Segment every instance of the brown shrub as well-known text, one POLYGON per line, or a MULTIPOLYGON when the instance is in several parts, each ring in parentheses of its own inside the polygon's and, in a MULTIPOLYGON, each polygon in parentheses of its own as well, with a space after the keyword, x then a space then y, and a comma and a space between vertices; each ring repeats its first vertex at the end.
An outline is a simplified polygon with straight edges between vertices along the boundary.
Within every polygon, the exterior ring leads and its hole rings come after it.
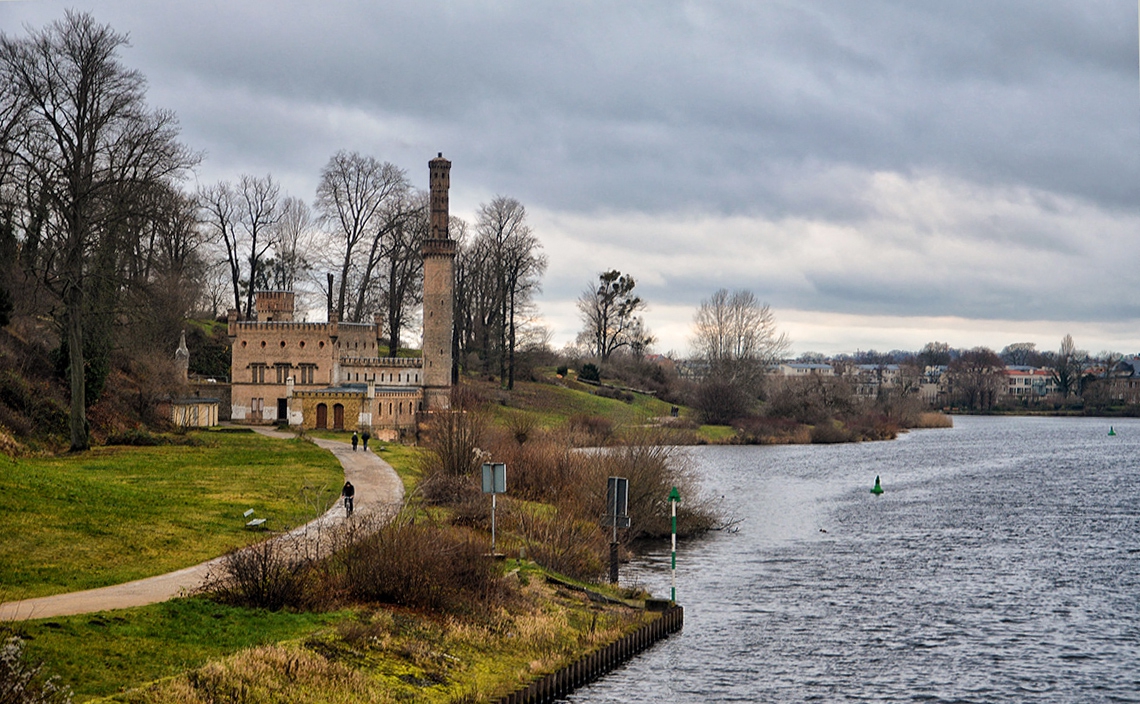
POLYGON ((857 440, 866 440, 873 441, 895 439, 899 431, 899 426, 884 415, 876 413, 866 413, 848 421, 846 425, 849 433, 857 440))
POLYGON ((289 608, 302 609, 315 605, 314 594, 321 590, 315 589, 316 574, 312 557, 304 553, 297 540, 275 539, 232 551, 223 557, 219 570, 208 576, 203 591, 222 603, 274 611, 289 608))
POLYGON ((814 444, 831 444, 851 442, 854 438, 853 434, 844 428, 839 422, 831 420, 824 420, 813 426, 811 432, 811 442, 814 444))
POLYGON ((509 440, 492 441, 494 460, 507 463, 508 489, 513 496, 529 500, 554 502, 566 491, 568 486, 574 482, 577 474, 575 467, 582 459, 564 442, 559 442, 554 436, 544 435, 520 446, 509 440))
POLYGON ((917 423, 914 427, 921 428, 949 428, 953 427, 953 418, 945 413, 937 412, 924 412, 919 415, 917 423))
POLYGON ((538 431, 538 423, 536 418, 533 414, 527 413, 512 412, 507 417, 507 427, 511 435, 520 446, 524 444, 538 431))
POLYGON ((733 425, 738 434, 737 441, 743 444, 779 444, 792 443, 804 440, 803 436, 807 431, 806 427, 794 420, 786 418, 766 417, 753 417, 737 420, 733 425))
POLYGON ((578 414, 569 418, 567 427, 572 434, 584 436, 585 440, 584 444, 595 446, 601 446, 606 444, 613 438, 613 424, 611 420, 602 416, 592 416, 584 414, 578 414))
POLYGON ((354 599, 455 613, 490 607, 505 596, 505 588, 493 562, 485 556, 486 547, 452 532, 428 525, 415 523, 408 516, 401 516, 372 535, 353 544, 337 555, 342 564, 346 590, 354 599))
POLYGON ((632 440, 630 444, 587 454, 578 483, 581 488, 577 501, 584 515, 598 521, 606 512, 606 497, 607 477, 623 476, 629 480, 629 511, 631 525, 622 538, 627 541, 668 536, 671 531, 670 507, 667 498, 674 486, 683 498, 678 510, 678 532, 685 535, 697 534, 716 527, 720 521, 718 512, 708 500, 701 498, 699 488, 683 450, 660 442, 660 438, 651 432, 632 440))
POLYGON ((437 470, 423 477, 416 490, 429 504, 450 506, 464 503, 481 494, 480 480, 473 475, 457 476, 437 470))
POLYGON ((519 536, 528 557, 544 567, 575 578, 590 580, 600 577, 605 571, 608 552, 608 541, 596 522, 592 522, 555 512, 545 513, 512 503, 503 514, 503 529, 519 536))
POLYGON ((426 436, 426 446, 429 451, 426 462, 425 474, 440 472, 453 476, 474 476, 483 461, 479 451, 486 429, 486 421, 479 411, 450 410, 430 413, 422 431, 426 436))

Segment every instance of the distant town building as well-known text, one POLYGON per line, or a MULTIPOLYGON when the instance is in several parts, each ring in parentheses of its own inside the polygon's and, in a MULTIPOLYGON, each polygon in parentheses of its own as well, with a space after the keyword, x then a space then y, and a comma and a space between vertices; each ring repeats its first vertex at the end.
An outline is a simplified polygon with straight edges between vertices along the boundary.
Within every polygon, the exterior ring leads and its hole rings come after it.
POLYGON ((1008 365, 1004 372, 1006 383, 1004 387, 1000 392, 1000 397, 1030 401, 1039 400, 1058 391, 1056 380, 1051 370, 1047 369, 1016 365, 1008 365))
POLYGON ((1123 358, 1107 372, 1111 397, 1115 401, 1127 404, 1140 404, 1140 356, 1129 356, 1123 358))
POLYGON ((778 372, 784 376, 799 377, 812 375, 831 376, 835 374, 834 368, 830 364, 822 363, 811 363, 790 362, 778 364, 778 372))

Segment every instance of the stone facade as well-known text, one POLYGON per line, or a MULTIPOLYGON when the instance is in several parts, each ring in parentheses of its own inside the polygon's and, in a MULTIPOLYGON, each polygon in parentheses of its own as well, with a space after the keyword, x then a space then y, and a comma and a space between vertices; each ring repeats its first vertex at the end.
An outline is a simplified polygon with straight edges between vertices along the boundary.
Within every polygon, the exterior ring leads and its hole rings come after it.
POLYGON ((452 352, 455 242, 448 237, 448 195, 450 162, 441 156, 429 162, 431 185, 431 237, 424 243, 424 334, 422 359, 380 357, 382 318, 378 314, 370 324, 340 323, 333 311, 323 323, 294 322, 294 294, 290 292, 256 292, 255 320, 239 321, 237 311, 229 311, 228 330, 231 341, 231 420, 252 423, 283 423, 309 429, 367 430, 380 439, 398 439, 416 431, 419 416, 426 410, 448 409, 452 382, 452 352))

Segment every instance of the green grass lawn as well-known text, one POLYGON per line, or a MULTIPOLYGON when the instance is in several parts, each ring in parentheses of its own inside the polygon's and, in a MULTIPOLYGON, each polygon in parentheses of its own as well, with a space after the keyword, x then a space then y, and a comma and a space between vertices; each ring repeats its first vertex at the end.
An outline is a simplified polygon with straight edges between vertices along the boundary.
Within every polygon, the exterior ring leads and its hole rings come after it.
POLYGON ((633 393, 634 401, 629 403, 592 394, 593 387, 571 381, 564 386, 550 383, 517 382, 514 390, 509 392, 507 405, 500 404, 491 406, 497 417, 504 421, 515 408, 534 414, 543 427, 554 428, 563 426, 575 415, 608 417, 617 427, 643 425, 653 418, 669 416, 671 405, 652 396, 633 393))
POLYGON ((26 641, 26 651, 33 660, 47 662, 51 672, 74 691, 77 701, 113 694, 126 687, 134 687, 185 671, 244 648, 303 637, 335 621, 347 617, 348 612, 317 614, 275 612, 228 607, 202 598, 179 599, 144 607, 19 623, 17 631, 26 641))
POLYGON ((197 446, 119 447, 100 448, 78 455, 13 460, 0 457, 0 580, 0 602, 92 588, 151 576, 193 565, 265 536, 245 530, 243 512, 251 507, 272 531, 296 526, 322 513, 338 496, 344 471, 330 453, 302 440, 274 440, 252 433, 202 433, 190 435, 201 442, 197 446))
POLYGON ((720 425, 703 425, 698 428, 697 432, 698 436, 706 442, 713 444, 727 442, 738 434, 736 430, 730 426, 720 425))

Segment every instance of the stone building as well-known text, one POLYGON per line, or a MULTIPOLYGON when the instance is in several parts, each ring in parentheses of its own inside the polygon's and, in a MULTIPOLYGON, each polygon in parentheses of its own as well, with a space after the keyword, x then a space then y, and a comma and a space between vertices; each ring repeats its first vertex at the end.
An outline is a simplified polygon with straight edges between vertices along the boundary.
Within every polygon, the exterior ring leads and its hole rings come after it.
POLYGON ((455 242, 448 235, 448 198, 450 162, 440 155, 429 162, 431 197, 431 235, 423 244, 424 277, 422 358, 393 358, 380 356, 382 320, 379 314, 368 324, 340 322, 331 310, 325 323, 296 322, 294 293, 286 291, 257 292, 253 320, 239 320, 237 310, 229 311, 228 331, 232 347, 231 371, 232 421, 283 424, 310 429, 367 430, 380 439, 396 439, 415 432, 422 412, 448 408, 453 380, 452 355, 455 242))

